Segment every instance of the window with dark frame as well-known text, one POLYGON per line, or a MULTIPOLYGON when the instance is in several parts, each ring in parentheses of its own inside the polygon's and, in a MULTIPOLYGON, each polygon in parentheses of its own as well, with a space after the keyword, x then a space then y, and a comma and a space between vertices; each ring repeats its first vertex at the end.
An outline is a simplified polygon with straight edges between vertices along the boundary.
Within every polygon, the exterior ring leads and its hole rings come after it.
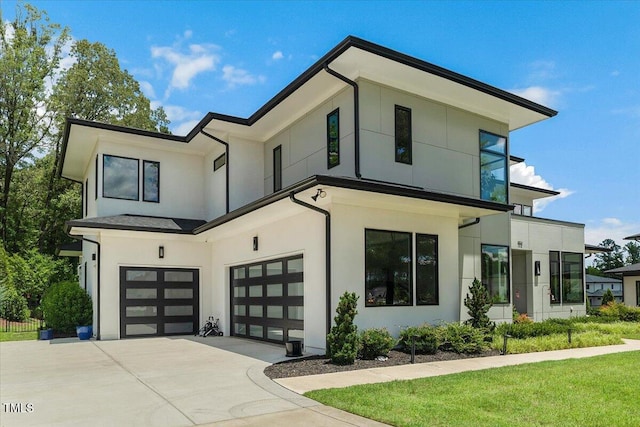
POLYGON ((143 201, 159 203, 160 167, 160 163, 156 161, 143 160, 143 201))
POLYGON ((482 282, 487 289, 494 304, 508 304, 510 300, 509 263, 509 246, 481 244, 481 272, 482 282))
POLYGON ((639 306, 640 306, 640 281, 636 281, 636 305, 639 306))
POLYGON ((479 134, 480 144, 480 195, 481 199, 507 204, 508 202, 508 179, 507 138, 496 134, 480 130, 479 134))
POLYGON ((584 303, 584 291, 583 284, 584 282, 583 253, 562 252, 561 255, 562 279, 562 303, 584 303))
POLYGON ((137 159, 104 154, 103 157, 103 179, 102 194, 104 198, 110 198, 139 201, 139 160, 137 159))
POLYGON ((340 150, 339 143, 340 145, 339 126, 339 109, 337 109, 327 115, 327 168, 330 169, 340 164, 340 150))
POLYGON ((550 296, 549 294, 551 304, 561 304, 561 294, 560 255, 559 251, 549 251, 550 271, 550 296))
POLYGON ((98 188, 99 160, 99 156, 97 153, 95 161, 95 183, 94 187, 95 195, 94 193, 95 199, 96 201, 98 197, 98 188))
POLYGON ((411 114, 411 109, 397 105, 395 105, 395 161, 401 163, 412 164, 412 137, 411 114))
POLYGON ((85 182, 84 189, 83 202, 83 206, 84 216, 86 217, 88 214, 88 178, 85 182))
POLYGON ((213 171, 215 172, 226 164, 226 153, 223 153, 223 154, 216 158, 213 163, 213 171))
POLYGON ((365 306, 369 307, 380 306, 409 306, 413 304, 412 269, 412 233, 365 229, 365 306))
POLYGON ((439 305, 438 275, 438 236, 434 235, 416 234, 416 305, 439 305))
POLYGON ((282 189, 282 146, 280 145, 273 149, 273 190, 274 192, 278 191, 282 189))

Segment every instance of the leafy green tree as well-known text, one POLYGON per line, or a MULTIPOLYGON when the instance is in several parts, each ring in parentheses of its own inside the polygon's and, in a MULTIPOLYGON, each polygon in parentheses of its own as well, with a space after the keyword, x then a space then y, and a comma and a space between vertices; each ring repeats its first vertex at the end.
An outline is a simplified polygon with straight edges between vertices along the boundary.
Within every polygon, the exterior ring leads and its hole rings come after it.
POLYGON ((476 278, 475 278, 469 288, 469 292, 464 300, 464 305, 468 309, 467 313, 471 317, 464 323, 480 329, 484 329, 492 332, 496 325, 490 319, 487 314, 492 305, 492 300, 486 287, 476 278))
POLYGON ((359 339, 357 327, 354 323, 354 319, 357 314, 357 304, 358 296, 354 293, 345 292, 340 298, 334 319, 335 324, 327 336, 327 355, 334 364, 342 365, 353 364, 357 355, 359 347, 359 339))
POLYGON ((628 242, 624 247, 625 252, 626 250, 627 256, 625 260, 627 265, 630 265, 640 263, 640 244, 635 242, 628 242))
POLYGON ((602 252, 595 255, 594 267, 603 272, 624 266, 623 255, 621 248, 613 239, 606 239, 598 245, 610 249, 610 252, 602 252))
POLYGON ((6 240, 7 230, 7 211, 13 175, 16 168, 33 157, 34 149, 45 145, 49 136, 53 122, 48 87, 51 83, 60 61, 63 47, 69 38, 67 29, 61 29, 59 25, 50 23, 47 14, 27 4, 23 7, 18 6, 15 19, 10 22, 4 20, 0 10, 0 139, 3 148, 0 154, 1 189, 0 194, 0 238, 6 240))
POLYGON ((602 297, 601 305, 603 306, 606 305, 611 302, 614 302, 615 300, 614 296, 611 290, 609 289, 607 289, 604 293, 602 297))

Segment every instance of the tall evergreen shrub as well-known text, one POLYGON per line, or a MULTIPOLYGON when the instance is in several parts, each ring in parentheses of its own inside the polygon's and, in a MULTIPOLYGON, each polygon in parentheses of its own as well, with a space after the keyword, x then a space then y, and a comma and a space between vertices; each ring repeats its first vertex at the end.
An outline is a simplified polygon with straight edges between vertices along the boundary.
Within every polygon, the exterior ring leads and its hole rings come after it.
POLYGON ((483 329, 491 333, 495 327, 495 323, 491 321, 487 314, 492 305, 492 301, 486 287, 485 287, 476 277, 469 288, 470 294, 468 292, 464 301, 465 308, 467 307, 470 318, 464 323, 480 329, 483 329))
POLYGON ((335 323, 327 336, 327 355, 334 364, 342 365, 353 364, 358 352, 359 343, 357 327, 354 323, 354 319, 357 314, 357 304, 358 296, 354 293, 345 292, 340 298, 334 319, 335 323))
POLYGON ((67 333, 74 333, 76 326, 91 325, 93 320, 92 303, 90 296, 81 288, 77 282, 66 281, 52 285, 46 293, 42 302, 42 308, 45 320, 48 327, 53 328, 56 332, 67 333))

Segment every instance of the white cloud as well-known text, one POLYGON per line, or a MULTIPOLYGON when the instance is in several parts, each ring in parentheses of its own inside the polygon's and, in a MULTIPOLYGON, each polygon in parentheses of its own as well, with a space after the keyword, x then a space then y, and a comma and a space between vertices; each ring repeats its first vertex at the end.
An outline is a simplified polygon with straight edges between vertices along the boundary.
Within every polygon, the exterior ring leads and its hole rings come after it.
POLYGON ((585 225, 585 243, 590 244, 597 245, 606 239, 612 239, 619 245, 622 247, 630 242, 624 239, 625 237, 636 234, 640 232, 640 222, 628 223, 623 221, 618 218, 609 217, 598 220, 590 221, 585 225))
POLYGON ((163 107, 168 117, 171 122, 181 122, 187 120, 198 120, 202 118, 202 112, 193 110, 188 110, 183 107, 174 105, 167 105, 163 107))
POLYGON ((640 105, 636 106, 634 106, 623 108, 616 109, 612 111, 613 114, 626 116, 631 118, 636 119, 640 118, 640 105))
POLYGON ((172 130, 173 134, 183 136, 188 134, 199 122, 199 120, 190 120, 175 126, 172 126, 172 130))
POLYGON ((228 87, 232 88, 238 85, 253 85, 257 83, 262 83, 267 80, 265 76, 259 75, 252 75, 247 71, 243 69, 235 67, 231 65, 226 65, 222 68, 223 74, 222 79, 228 83, 228 87))
POLYGON ((521 184, 533 187, 556 191, 560 193, 560 195, 548 197, 534 201, 534 205, 533 207, 534 213, 540 213, 551 203, 557 200, 562 199, 574 194, 574 191, 564 188, 555 188, 543 178, 535 173, 535 169, 534 167, 523 162, 510 166, 510 178, 512 182, 521 184))
POLYGON ((514 89, 510 90, 510 92, 522 97, 530 100, 539 104, 547 106, 553 106, 557 104, 561 95, 561 91, 551 89, 546 87, 540 86, 529 86, 529 87, 518 89, 514 89))
POLYGON ((282 51, 277 51, 272 54, 272 59, 275 60, 279 60, 284 58, 282 51))
POLYGON ((152 84, 147 81, 141 80, 139 83, 141 89, 144 94, 147 98, 152 99, 156 97, 154 89, 152 85, 152 84))

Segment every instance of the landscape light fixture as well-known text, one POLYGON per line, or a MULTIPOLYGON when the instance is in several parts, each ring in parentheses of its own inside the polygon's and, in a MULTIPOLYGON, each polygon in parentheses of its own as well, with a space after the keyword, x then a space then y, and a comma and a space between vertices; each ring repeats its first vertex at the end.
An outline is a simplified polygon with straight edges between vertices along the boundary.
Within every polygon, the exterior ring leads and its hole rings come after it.
POLYGON ((322 189, 318 189, 316 194, 313 196, 311 196, 314 202, 317 201, 318 197, 322 198, 326 197, 326 192, 322 189))

